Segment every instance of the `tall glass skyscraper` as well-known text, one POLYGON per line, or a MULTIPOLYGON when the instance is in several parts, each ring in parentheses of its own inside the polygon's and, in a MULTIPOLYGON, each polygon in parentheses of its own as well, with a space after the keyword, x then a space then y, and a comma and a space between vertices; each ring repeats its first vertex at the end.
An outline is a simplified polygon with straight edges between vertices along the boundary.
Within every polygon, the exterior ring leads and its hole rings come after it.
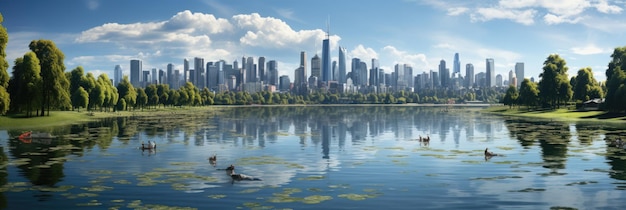
POLYGON ((342 47, 339 47, 339 55, 338 60, 339 58, 338 65, 338 77, 337 79, 339 83, 346 83, 346 73, 347 75, 346 68, 346 58, 345 53, 346 55, 346 49, 342 47))
POLYGON ((486 61, 486 87, 491 87, 495 86, 495 70, 494 59, 492 58, 487 58, 486 61))
POLYGON ((119 84, 123 77, 123 73, 122 69, 120 65, 116 65, 114 71, 114 84, 116 87, 118 83, 119 84))
POLYGON ((140 60, 130 60, 130 66, 131 74, 130 81, 132 85, 136 87, 140 87, 141 78, 142 66, 142 61, 140 60))
POLYGON ((459 58, 459 54, 457 53, 455 53, 454 58, 453 70, 453 74, 456 73, 460 73, 460 66, 461 66, 459 58))
POLYGON ((521 83, 523 82, 524 78, 524 63, 522 62, 517 62, 515 66, 515 75, 517 80, 517 84, 516 84, 518 88, 521 87, 521 83))
POLYGON ((330 51, 329 40, 329 36, 327 33, 326 39, 323 40, 322 55, 321 81, 326 82, 331 81, 332 79, 331 68, 330 51))

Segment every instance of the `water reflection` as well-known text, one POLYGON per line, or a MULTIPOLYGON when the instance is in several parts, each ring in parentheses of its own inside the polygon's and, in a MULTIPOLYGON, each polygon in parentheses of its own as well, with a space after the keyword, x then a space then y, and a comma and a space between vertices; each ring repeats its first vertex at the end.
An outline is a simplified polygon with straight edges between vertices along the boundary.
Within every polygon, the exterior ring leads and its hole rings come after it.
MULTIPOLYGON (((373 182, 393 200, 422 194, 462 197, 466 200, 453 205, 468 205, 477 198, 484 203, 474 205, 492 207, 498 202, 513 206, 533 205, 545 207, 546 203, 556 203, 541 198, 566 191, 578 193, 573 198, 589 195, 588 189, 575 186, 593 182, 564 177, 581 172, 592 173, 586 177, 602 176, 626 181, 626 152, 621 149, 607 147, 603 141, 623 136, 622 129, 612 129, 608 126, 536 121, 487 115, 478 109, 398 106, 308 107, 289 106, 285 107, 247 107, 225 108, 203 112, 143 117, 113 118, 91 123, 47 129, 59 139, 50 142, 38 141, 27 143, 14 139, 8 141, 8 154, 0 153, 0 185, 7 186, 7 165, 15 165, 19 174, 34 186, 58 186, 70 182, 66 177, 76 176, 76 172, 65 168, 68 160, 110 155, 109 159, 97 159, 106 167, 116 168, 120 162, 127 161, 132 175, 151 176, 165 172, 150 183, 176 186, 188 193, 198 193, 211 188, 235 188, 239 187, 261 189, 289 186, 325 189, 325 185, 337 186, 343 184, 362 187, 363 183, 373 182), (261 177, 263 182, 244 182, 227 185, 220 185, 231 181, 220 171, 214 170, 225 165, 236 164, 244 174, 261 177), (138 150, 141 141, 158 140, 159 152, 138 150), (174 180, 169 176, 177 173, 200 175, 207 175, 199 180, 174 180), (486 146, 505 156, 485 161, 482 154, 486 146), (551 186, 551 180, 571 180, 573 187, 551 186), (219 162, 209 164, 206 158, 217 153, 219 162), (427 144, 416 140, 427 135, 433 140, 427 144), (302 182, 308 179, 321 179, 323 184, 302 182), (392 180, 386 178, 387 173, 402 174, 392 180), (596 162, 599 157, 609 165, 604 167, 596 162), (525 199, 517 204, 510 204, 521 197, 525 199)), ((0 204, 6 206, 7 202, 4 192, 0 192, 0 204)), ((626 189, 626 184, 603 183, 610 186, 626 189)), ((594 204, 577 203, 576 206, 595 207, 594 204)), ((19 135, 20 131, 9 131, 9 136, 19 135)), ((592 188, 591 193, 606 193, 592 188)), ((40 199, 48 194, 39 191, 40 199)), ((337 188, 325 193, 337 193, 337 188)))

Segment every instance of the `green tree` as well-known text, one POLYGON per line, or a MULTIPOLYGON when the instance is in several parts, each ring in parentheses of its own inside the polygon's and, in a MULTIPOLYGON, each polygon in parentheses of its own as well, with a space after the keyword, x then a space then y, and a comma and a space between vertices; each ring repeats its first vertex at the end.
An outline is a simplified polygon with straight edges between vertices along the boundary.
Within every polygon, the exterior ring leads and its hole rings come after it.
MULTIPOLYGON (((6 60, 6 53, 5 49, 7 45, 9 37, 6 29, 2 24, 3 20, 3 16, 0 12, 0 87, 1 87, 6 91, 8 91, 8 84, 10 77, 9 79, 8 70, 8 63, 6 60)), ((3 99, 7 99, 8 101, 8 97, 3 97, 3 99)), ((2 110, 0 107, 0 111, 2 110)))
POLYGON ((13 66, 14 71, 12 72, 13 76, 10 82, 11 86, 10 90, 13 91, 9 94, 12 96, 12 106, 14 106, 14 110, 25 110, 28 117, 30 117, 32 109, 36 109, 37 103, 41 101, 41 89, 40 63, 34 52, 27 52, 23 58, 16 59, 14 67, 13 66))
POLYGON ((530 107, 528 108, 536 106, 539 100, 539 91, 536 83, 532 82, 527 78, 525 78, 522 82, 520 86, 520 87, 518 100, 521 105, 523 105, 530 107))
POLYGON ((41 116, 45 115, 45 110, 48 109, 48 116, 50 108, 68 109, 71 105, 69 90, 69 82, 65 76, 64 72, 65 70, 64 61, 64 53, 56 47, 55 43, 49 40, 35 40, 30 43, 29 47, 37 56, 40 62, 42 83, 41 87, 42 93, 41 116))
POLYGON ((157 90, 157 86, 154 84, 149 84, 145 89, 145 91, 148 97, 148 106, 153 106, 156 108, 159 102, 159 96, 157 90))
POLYGON ((119 95, 118 106, 118 110, 120 110, 120 100, 124 99, 123 104, 124 105, 122 110, 128 110, 128 106, 132 106, 136 103, 137 93, 135 89, 128 79, 128 76, 124 76, 122 80, 117 86, 117 88, 119 95))
POLYGON ((89 109, 93 110, 94 109, 102 106, 104 102, 105 98, 105 93, 104 89, 102 85, 98 83, 95 88, 92 89, 89 93, 89 109))
POLYGON ((5 115, 9 109, 10 103, 10 95, 4 87, 0 86, 0 115, 5 115))
POLYGON ((613 112, 619 112, 626 111, 626 103, 619 102, 626 97, 626 91, 621 91, 626 83, 626 73, 623 71, 626 71, 626 46, 622 47, 615 48, 611 56, 611 60, 608 65, 608 68, 605 73, 607 78, 606 83, 606 96, 605 105, 608 111, 613 112))
POLYGON ((559 55, 555 54, 550 54, 544 63, 543 72, 539 76, 541 79, 539 83, 539 96, 542 102, 543 103, 551 108, 558 108, 560 104, 566 102, 571 99, 572 93, 570 84, 567 76, 567 72, 568 68, 564 59, 562 59, 559 55))
POLYGON ((105 97, 103 103, 102 102, 102 107, 107 109, 108 112, 108 108, 113 106, 116 105, 119 96, 117 90, 110 79, 109 78, 107 74, 101 74, 98 76, 97 83, 99 83, 103 88, 105 97))
POLYGON ((84 88, 79 86, 77 90, 73 93, 72 94, 72 98, 73 106, 76 107, 80 112, 80 107, 87 107, 89 103, 89 93, 86 93, 88 92, 84 90, 84 88))
POLYGON ((600 86, 593 76, 593 70, 589 67, 585 67, 587 68, 582 68, 578 71, 577 75, 574 80, 573 84, 574 90, 574 100, 584 101, 582 102, 595 98, 601 98, 603 94, 600 86))
MULTIPOLYGON (((82 103, 82 101, 76 101, 73 99, 78 99, 80 98, 74 95, 75 94, 80 93, 76 91, 80 88, 82 83, 83 83, 84 77, 84 72, 83 68, 80 66, 69 72, 70 92, 72 94, 71 97, 72 108, 73 108, 77 107, 76 103, 82 103)), ((85 107, 87 106, 82 106, 85 107)))
POLYGON ((517 104, 517 100, 519 96, 517 89, 514 84, 512 85, 510 85, 506 92, 506 93, 503 99, 503 103, 511 108, 513 105, 517 104))
POLYGON ((137 93, 136 106, 140 107, 143 111, 144 106, 146 106, 148 102, 148 97, 144 89, 142 88, 137 88, 137 93))

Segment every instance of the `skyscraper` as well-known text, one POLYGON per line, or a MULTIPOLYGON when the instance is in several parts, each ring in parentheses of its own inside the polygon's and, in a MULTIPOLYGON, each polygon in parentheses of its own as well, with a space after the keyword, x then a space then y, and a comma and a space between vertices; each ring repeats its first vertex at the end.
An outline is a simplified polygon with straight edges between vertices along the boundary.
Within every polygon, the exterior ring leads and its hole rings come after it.
POLYGON ((307 67, 308 69, 307 64, 306 60, 307 62, 306 52, 302 51, 301 50, 300 57, 300 66, 304 67, 303 68, 303 72, 304 78, 307 78, 307 67))
POLYGON ((183 85, 187 82, 189 81, 189 69, 190 71, 189 65, 189 61, 186 59, 184 59, 183 64, 184 67, 183 72, 183 81, 184 79, 183 85))
POLYGON ((474 86, 475 81, 474 72, 474 68, 473 64, 469 63, 467 64, 466 65, 466 77, 465 75, 466 81, 465 86, 466 88, 470 88, 474 86))
POLYGON ((459 54, 457 53, 456 52, 454 56, 453 73, 460 73, 460 67, 461 63, 460 65, 459 54))
POLYGON ((517 62, 515 66, 515 76, 517 79, 517 84, 516 84, 518 88, 521 87, 521 83, 523 82, 524 78, 524 63, 522 62, 517 62))
POLYGON ((330 52, 329 39, 329 35, 327 32, 326 37, 327 38, 323 40, 322 54, 321 81, 327 83, 327 82, 332 80, 331 67, 330 52))
POLYGON ((495 86, 495 70, 494 59, 492 58, 487 58, 486 61, 486 74, 485 83, 486 87, 491 87, 495 86))
POLYGON ((341 83, 346 83, 346 58, 345 53, 346 55, 346 49, 342 47, 339 47, 338 67, 338 78, 336 78, 338 82, 338 83, 343 84, 341 83))
POLYGON ((259 81, 266 83, 267 83, 267 77, 266 66, 265 57, 259 57, 258 60, 257 69, 258 67, 258 77, 259 81))
POLYGON ((314 76, 318 78, 319 79, 322 75, 321 76, 322 65, 322 61, 320 57, 316 54, 311 60, 311 76, 314 76))
POLYGON ((165 83, 169 85, 170 88, 173 88, 175 86, 174 73, 174 65, 171 63, 170 62, 167 66, 167 72, 166 81, 165 83))
POLYGON ((446 66, 446 64, 445 60, 442 59, 440 62, 439 67, 439 71, 438 69, 439 74, 441 87, 445 88, 449 87, 450 84, 449 83, 450 77, 449 70, 446 66))
POLYGON ((277 62, 274 60, 270 60, 267 64, 267 79, 268 84, 277 86, 278 84, 278 71, 277 62))
POLYGON ((256 66, 254 62, 254 58, 252 57, 248 57, 246 61, 246 67, 245 65, 246 71, 246 83, 252 82, 256 82, 257 81, 256 66))
POLYGON ((132 85, 136 87, 140 87, 142 67, 142 61, 140 60, 130 60, 130 68, 131 74, 130 81, 132 85))
POLYGON ((205 80, 204 75, 205 73, 204 58, 195 57, 194 59, 195 81, 193 81, 194 85, 200 89, 203 89, 205 86, 204 82, 205 80))
POLYGON ((117 86, 123 78, 123 73, 122 69, 120 65, 116 65, 114 71, 114 85, 117 86))

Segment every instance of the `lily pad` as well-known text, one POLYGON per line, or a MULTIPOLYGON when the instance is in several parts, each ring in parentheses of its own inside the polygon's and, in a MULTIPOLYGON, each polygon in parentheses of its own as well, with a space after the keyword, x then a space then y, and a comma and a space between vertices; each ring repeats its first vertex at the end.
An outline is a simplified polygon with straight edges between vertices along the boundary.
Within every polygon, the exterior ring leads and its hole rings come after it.
POLYGON ((312 196, 308 196, 304 198, 302 202, 306 204, 315 204, 320 203, 327 200, 331 200, 332 198, 331 196, 313 195, 312 196))

